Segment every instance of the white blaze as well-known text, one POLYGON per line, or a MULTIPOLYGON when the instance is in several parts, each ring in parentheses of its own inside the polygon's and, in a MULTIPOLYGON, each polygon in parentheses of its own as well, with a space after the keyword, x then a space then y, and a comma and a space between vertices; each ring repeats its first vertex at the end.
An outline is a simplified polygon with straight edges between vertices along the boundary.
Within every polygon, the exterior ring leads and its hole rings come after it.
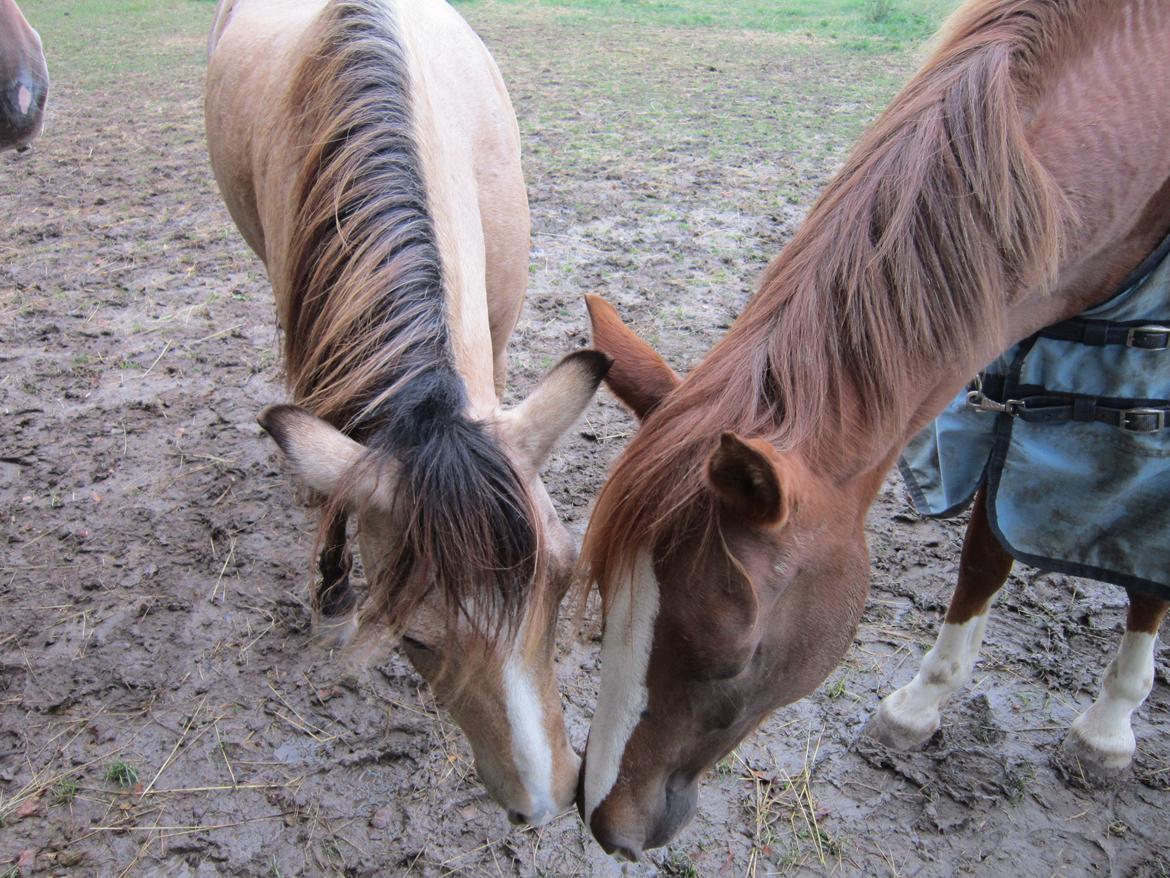
POLYGON ((528 669, 521 660, 522 648, 517 646, 504 664, 503 673, 507 715, 510 727, 513 761, 520 780, 531 799, 532 812, 528 815, 532 826, 540 825, 555 816, 558 809, 552 791, 553 760, 552 749, 538 692, 528 669))
POLYGON ((593 812, 606 798, 616 782, 625 748, 648 702, 646 678, 653 637, 653 628, 659 605, 659 589, 648 552, 641 552, 635 562, 632 581, 618 586, 606 619, 601 654, 601 680, 598 701, 589 734, 584 785, 585 822, 588 827, 593 812))

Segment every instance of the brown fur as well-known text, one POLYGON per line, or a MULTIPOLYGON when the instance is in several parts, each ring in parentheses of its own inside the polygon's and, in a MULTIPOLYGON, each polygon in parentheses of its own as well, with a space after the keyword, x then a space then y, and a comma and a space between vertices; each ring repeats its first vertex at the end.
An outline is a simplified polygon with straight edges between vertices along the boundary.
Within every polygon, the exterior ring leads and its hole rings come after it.
POLYGON ((611 353, 616 368, 611 367, 606 377, 607 386, 640 419, 645 418, 681 380, 659 355, 647 348, 645 356, 638 358, 628 356, 633 350, 646 348, 645 344, 627 328, 611 305, 596 295, 586 295, 586 300, 594 338, 599 347, 611 353))
POLYGON ((1128 590, 1129 596, 1129 606, 1126 627, 1127 631, 1157 634, 1163 621, 1170 610, 1170 602, 1133 590, 1128 590))
POLYGON ((583 550, 591 578, 606 593, 637 548, 709 518, 715 509, 702 476, 704 462, 724 430, 765 438, 782 451, 807 444, 856 447, 905 418, 896 390, 936 362, 941 351, 954 359, 976 355, 969 326, 997 322, 1014 292, 1050 282, 1060 252, 1061 198, 1027 143, 1016 91, 1027 70, 1013 67, 1015 58, 1029 58, 1050 17, 1065 20, 1057 7, 1038 17, 1020 0, 976 3, 958 19, 932 59, 862 137, 841 171, 822 194, 792 241, 767 269, 755 297, 718 347, 648 419, 619 461, 598 502, 583 550))
MULTIPOLYGON (((603 595, 609 639, 618 588, 658 590, 645 681, 646 704, 628 737, 622 697, 642 681, 605 673, 586 756, 583 810, 603 847, 633 855, 668 841, 693 812, 697 778, 775 708, 804 697, 826 678, 851 643, 868 591, 869 569, 864 530, 866 512, 902 445, 953 398, 970 376, 1009 344, 1103 300, 1170 228, 1170 113, 1161 97, 1170 85, 1170 7, 1158 0, 971 0, 953 17, 932 57, 865 134, 793 239, 765 272, 759 289, 727 336, 679 386, 618 387, 619 396, 648 400, 647 416, 604 487, 590 523, 581 562, 603 595), (751 466, 729 481, 708 467, 723 459, 722 435, 770 447, 783 466, 751 466), (795 501, 780 526, 768 526, 777 496, 795 501), (616 780, 605 790, 617 753, 616 780)), ((656 355, 609 319, 595 322, 599 347, 615 357, 614 373, 630 381, 660 372, 656 355)))
POLYGON ((974 500, 961 554, 958 581, 947 610, 944 622, 959 625, 987 612, 992 599, 1007 579, 1013 565, 1013 560, 992 532, 987 515, 985 492, 981 490, 974 500))

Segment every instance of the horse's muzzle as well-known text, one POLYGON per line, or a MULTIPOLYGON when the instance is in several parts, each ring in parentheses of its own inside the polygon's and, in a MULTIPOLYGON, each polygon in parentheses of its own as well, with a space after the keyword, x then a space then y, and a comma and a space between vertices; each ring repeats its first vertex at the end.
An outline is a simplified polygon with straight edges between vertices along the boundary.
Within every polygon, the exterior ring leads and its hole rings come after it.
POLYGON ((48 95, 47 83, 36 77, 28 75, 21 75, 4 85, 0 93, 0 149, 23 148, 39 134, 43 124, 44 110, 48 95))

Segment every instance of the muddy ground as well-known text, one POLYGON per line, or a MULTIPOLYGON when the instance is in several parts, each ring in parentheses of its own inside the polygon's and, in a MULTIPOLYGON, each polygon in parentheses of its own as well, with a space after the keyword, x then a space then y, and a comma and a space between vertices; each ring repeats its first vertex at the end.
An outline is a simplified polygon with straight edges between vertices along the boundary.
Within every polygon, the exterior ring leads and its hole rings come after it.
MULTIPOLYGON (((0 875, 615 875, 624 871, 601 854, 571 812, 541 830, 513 830, 477 784, 466 743, 400 657, 352 679, 308 637, 311 523, 254 420, 262 405, 282 399, 271 296, 261 267, 232 229, 205 162, 198 64, 122 83, 91 84, 59 68, 50 126, 33 153, 0 156, 0 732, 0 875)), ((856 743, 880 696, 908 680, 934 633, 953 582, 962 526, 916 519, 891 479, 869 519, 874 578, 867 616, 846 663, 814 697, 778 713, 703 783, 698 819, 671 845, 624 875, 1170 875, 1170 662, 1163 651, 1152 696, 1136 717, 1136 769, 1113 786, 1095 789, 1061 773, 1051 759, 1070 720, 1089 703, 1122 629, 1124 594, 1110 587, 1019 568, 995 611, 975 680, 946 711, 943 730, 923 752, 903 756, 856 743)), ((581 293, 601 291, 680 369, 696 361, 739 310, 765 258, 784 241, 853 138, 914 64, 913 52, 851 53, 812 37, 693 30, 600 28, 572 17, 491 4, 464 9, 498 56, 522 122, 535 225, 530 296, 513 346, 512 395, 521 396, 559 355, 588 341, 581 293)), ((569 525, 579 534, 606 467, 633 427, 605 393, 549 465, 546 480, 569 525)), ((597 642, 575 640, 563 625, 560 669, 573 741, 582 745, 595 694, 597 642)), ((175 37, 196 54, 203 20, 175 37)))

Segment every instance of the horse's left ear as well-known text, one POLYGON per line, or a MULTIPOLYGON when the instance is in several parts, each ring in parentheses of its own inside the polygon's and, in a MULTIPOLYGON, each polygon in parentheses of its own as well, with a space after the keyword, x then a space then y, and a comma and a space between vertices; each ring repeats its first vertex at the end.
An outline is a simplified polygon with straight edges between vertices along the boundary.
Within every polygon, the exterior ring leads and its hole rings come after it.
POLYGON ((570 428, 583 412, 612 364, 611 358, 597 350, 581 350, 565 356, 540 382, 530 395, 520 404, 505 414, 501 428, 509 445, 516 451, 525 467, 534 474, 541 468, 557 439, 570 428))
POLYGON ((731 432, 723 432, 719 445, 709 456, 707 464, 707 479, 724 509, 749 525, 764 528, 782 527, 788 517, 793 504, 792 484, 786 485, 784 475, 786 468, 778 453, 766 440, 759 438, 744 439, 731 432))

